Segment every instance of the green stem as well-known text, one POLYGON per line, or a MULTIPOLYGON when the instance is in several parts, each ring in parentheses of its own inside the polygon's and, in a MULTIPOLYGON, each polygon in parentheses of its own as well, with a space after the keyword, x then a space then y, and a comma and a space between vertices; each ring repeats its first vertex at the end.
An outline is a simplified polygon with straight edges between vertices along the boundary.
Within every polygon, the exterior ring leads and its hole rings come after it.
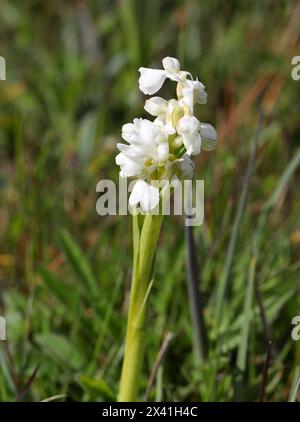
POLYGON ((138 220, 138 216, 134 216, 133 224, 134 240, 134 264, 128 318, 125 345, 125 350, 118 399, 119 402, 130 401, 136 401, 137 394, 145 349, 145 327, 146 304, 151 285, 152 271, 158 238, 160 233, 161 225, 163 219, 163 215, 151 215, 149 214, 145 216, 141 232, 139 231, 138 220))

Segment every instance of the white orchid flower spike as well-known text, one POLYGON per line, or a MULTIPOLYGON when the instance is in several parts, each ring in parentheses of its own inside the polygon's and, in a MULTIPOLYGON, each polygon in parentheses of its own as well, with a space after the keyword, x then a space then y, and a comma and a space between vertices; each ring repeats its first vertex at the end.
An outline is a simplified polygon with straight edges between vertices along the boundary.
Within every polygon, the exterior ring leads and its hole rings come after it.
POLYGON ((209 151, 215 148, 218 135, 212 125, 200 122, 194 115, 194 108, 196 104, 206 104, 207 96, 204 85, 199 80, 193 80, 189 72, 180 70, 180 62, 175 58, 167 57, 162 60, 163 69, 140 68, 139 88, 145 94, 150 95, 154 94, 160 89, 167 78, 177 83, 177 98, 169 100, 156 96, 146 100, 145 109, 149 114, 155 117, 154 121, 143 119, 134 119, 133 123, 126 123, 122 129, 122 137, 126 143, 118 143, 117 146, 120 151, 116 158, 116 162, 120 167, 120 177, 135 177, 137 181, 132 191, 129 201, 131 207, 139 207, 144 212, 150 211, 157 207, 160 199, 160 189, 152 183, 167 179, 170 183, 177 178, 193 178, 194 164, 190 157, 199 154, 201 149, 209 151))

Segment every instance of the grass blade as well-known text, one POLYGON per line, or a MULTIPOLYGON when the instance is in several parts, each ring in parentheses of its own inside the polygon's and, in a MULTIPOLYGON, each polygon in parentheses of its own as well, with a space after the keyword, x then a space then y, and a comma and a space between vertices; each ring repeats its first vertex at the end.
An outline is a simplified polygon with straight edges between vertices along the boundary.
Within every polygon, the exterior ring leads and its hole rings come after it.
POLYGON ((241 329, 240 342, 238 350, 237 359, 237 366, 240 371, 244 372, 246 368, 247 353, 250 328, 252 313, 252 307, 254 291, 255 272, 256 266, 256 260, 253 256, 250 263, 248 280, 247 287, 244 304, 244 308, 243 312, 244 322, 241 329))
POLYGON ((39 272, 45 284, 48 288, 59 301, 63 304, 68 304, 66 305, 71 306, 75 303, 76 296, 72 295, 70 295, 70 290, 69 286, 64 283, 57 275, 50 272, 44 268, 41 268, 39 272))
POLYGON ((78 246, 75 242, 71 236, 66 230, 62 230, 59 237, 61 246, 66 257, 79 281, 85 286, 94 297, 99 295, 97 283, 94 277, 89 263, 85 255, 78 246))
POLYGON ((291 402, 296 402, 297 398, 297 395, 300 384, 300 367, 298 367, 296 371, 295 377, 294 380, 291 390, 290 395, 288 401, 291 402))

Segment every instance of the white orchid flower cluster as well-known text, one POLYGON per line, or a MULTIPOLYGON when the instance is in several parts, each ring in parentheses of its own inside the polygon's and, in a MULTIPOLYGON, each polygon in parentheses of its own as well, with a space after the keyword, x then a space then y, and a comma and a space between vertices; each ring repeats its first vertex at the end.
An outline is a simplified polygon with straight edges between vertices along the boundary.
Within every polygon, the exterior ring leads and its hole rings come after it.
POLYGON ((167 78, 177 82, 177 99, 167 100, 157 96, 146 100, 144 109, 150 114, 155 117, 154 121, 141 118, 134 119, 132 123, 125 124, 122 129, 122 137, 127 143, 118 143, 117 147, 120 152, 115 159, 120 168, 120 177, 136 177, 137 179, 129 199, 130 206, 134 208, 139 205, 143 212, 147 212, 153 209, 158 205, 160 198, 159 188, 152 181, 165 180, 171 181, 175 178, 193 178, 194 164, 190 156, 199 154, 201 149, 206 150, 211 150, 215 148, 217 135, 212 125, 200 122, 194 115, 194 107, 196 103, 203 104, 207 102, 207 96, 204 85, 199 80, 194 80, 189 72, 180 70, 180 63, 176 58, 167 57, 162 60, 163 69, 140 68, 139 88, 144 94, 153 95, 160 89, 167 78))

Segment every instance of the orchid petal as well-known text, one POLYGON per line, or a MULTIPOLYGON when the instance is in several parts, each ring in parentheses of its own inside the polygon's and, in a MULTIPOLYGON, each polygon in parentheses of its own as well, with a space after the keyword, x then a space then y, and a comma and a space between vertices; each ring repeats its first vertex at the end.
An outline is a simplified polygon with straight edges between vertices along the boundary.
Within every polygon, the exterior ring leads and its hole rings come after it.
POLYGON ((143 180, 137 180, 134 186, 131 194, 129 198, 129 203, 132 208, 137 207, 138 204, 140 204, 142 211, 145 212, 149 211, 153 209, 158 205, 159 201, 159 190, 158 188, 147 183, 143 180))
POLYGON ((182 137, 183 139, 184 147, 185 145, 187 155, 196 155, 200 153, 201 145, 201 138, 198 132, 194 132, 196 133, 183 133, 182 137))
POLYGON ((153 97, 150 99, 146 100, 145 106, 144 107, 146 111, 150 114, 154 116, 158 116, 166 112, 168 103, 168 101, 160 97, 153 97))
POLYGON ((210 151, 214 149, 216 145, 217 139, 217 133, 214 127, 210 124, 205 123, 201 123, 200 127, 200 131, 202 142, 202 146, 203 150, 208 151, 210 151))
POLYGON ((165 57, 162 61, 163 66, 165 70, 169 73, 178 73, 180 70, 180 62, 175 58, 169 57, 165 57))
POLYGON ((165 70, 160 70, 141 67, 139 70, 140 74, 139 83, 139 87, 140 89, 144 94, 151 95, 157 92, 162 86, 167 76, 165 70))
POLYGON ((123 177, 130 177, 135 176, 140 174, 143 169, 143 168, 142 164, 135 160, 127 157, 121 152, 116 156, 115 160, 117 165, 121 166, 120 176, 123 177))

